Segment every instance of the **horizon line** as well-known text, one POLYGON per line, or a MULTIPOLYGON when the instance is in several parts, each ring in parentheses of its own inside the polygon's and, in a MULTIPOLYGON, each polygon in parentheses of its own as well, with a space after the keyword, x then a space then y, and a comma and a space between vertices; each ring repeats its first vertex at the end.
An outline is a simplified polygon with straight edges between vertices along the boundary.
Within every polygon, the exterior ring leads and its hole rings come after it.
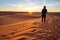
MULTIPOLYGON (((29 12, 29 11, 0 11, 0 12, 29 12)), ((35 11, 32 11, 32 12, 35 12, 35 11)), ((39 11, 36 11, 36 12, 39 12, 39 11)), ((54 11, 52 11, 53 13, 54 11)), ((55 12, 57 12, 56 10, 55 12)), ((40 12, 41 12, 41 11, 40 12)), ((51 12, 51 11, 50 11, 51 12)))

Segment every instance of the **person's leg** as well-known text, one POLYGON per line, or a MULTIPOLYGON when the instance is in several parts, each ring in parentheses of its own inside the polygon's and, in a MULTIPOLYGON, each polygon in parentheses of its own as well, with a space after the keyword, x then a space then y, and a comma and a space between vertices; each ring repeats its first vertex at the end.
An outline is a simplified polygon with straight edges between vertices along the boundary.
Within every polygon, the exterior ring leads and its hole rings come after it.
POLYGON ((46 15, 44 15, 44 22, 46 22, 46 15))
POLYGON ((43 14, 42 16, 42 23, 43 21, 43 14))

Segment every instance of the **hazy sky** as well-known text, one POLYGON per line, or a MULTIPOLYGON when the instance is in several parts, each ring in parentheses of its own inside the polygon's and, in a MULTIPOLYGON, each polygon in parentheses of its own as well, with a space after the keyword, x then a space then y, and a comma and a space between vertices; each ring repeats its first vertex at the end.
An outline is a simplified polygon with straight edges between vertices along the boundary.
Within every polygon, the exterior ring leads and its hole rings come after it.
POLYGON ((0 11, 36 11, 34 12, 39 11, 41 11, 44 5, 46 5, 49 12, 60 12, 60 0, 44 0, 46 1, 42 0, 0 0, 0 11))

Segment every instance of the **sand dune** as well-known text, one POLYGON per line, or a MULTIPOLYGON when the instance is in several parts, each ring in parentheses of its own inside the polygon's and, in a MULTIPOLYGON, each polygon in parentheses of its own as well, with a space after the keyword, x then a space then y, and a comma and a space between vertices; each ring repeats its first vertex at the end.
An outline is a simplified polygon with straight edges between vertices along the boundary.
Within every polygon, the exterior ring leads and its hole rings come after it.
MULTIPOLYGON (((47 21, 44 23, 41 22, 41 18, 37 18, 33 19, 33 17, 31 20, 31 16, 29 20, 19 22, 19 21, 11 24, 5 25, 4 24, 1 28, 0 26, 0 40, 60 40, 60 16, 55 16, 47 15, 47 21)), ((19 19, 18 17, 17 19, 19 19)), ((16 18, 16 17, 15 16, 15 18, 16 18)), ((13 19, 12 18, 12 20, 13 20, 13 19)))
POLYGON ((4 25, 11 24, 18 22, 29 20, 38 18, 40 18, 36 16, 24 15, 20 14, 16 14, 14 15, 7 15, 3 16, 5 15, 0 16, 0 26, 4 25))

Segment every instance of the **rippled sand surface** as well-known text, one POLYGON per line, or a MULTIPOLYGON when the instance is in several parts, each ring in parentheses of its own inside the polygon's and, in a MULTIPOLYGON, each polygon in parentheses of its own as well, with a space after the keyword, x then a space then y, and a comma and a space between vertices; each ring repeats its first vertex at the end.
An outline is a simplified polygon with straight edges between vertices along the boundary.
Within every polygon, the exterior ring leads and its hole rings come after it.
POLYGON ((48 20, 44 23, 42 23, 41 18, 38 18, 30 20, 25 21, 12 24, 3 26, 4 27, 0 27, 0 40, 60 40, 60 16, 49 16, 48 14, 47 19, 48 20))

